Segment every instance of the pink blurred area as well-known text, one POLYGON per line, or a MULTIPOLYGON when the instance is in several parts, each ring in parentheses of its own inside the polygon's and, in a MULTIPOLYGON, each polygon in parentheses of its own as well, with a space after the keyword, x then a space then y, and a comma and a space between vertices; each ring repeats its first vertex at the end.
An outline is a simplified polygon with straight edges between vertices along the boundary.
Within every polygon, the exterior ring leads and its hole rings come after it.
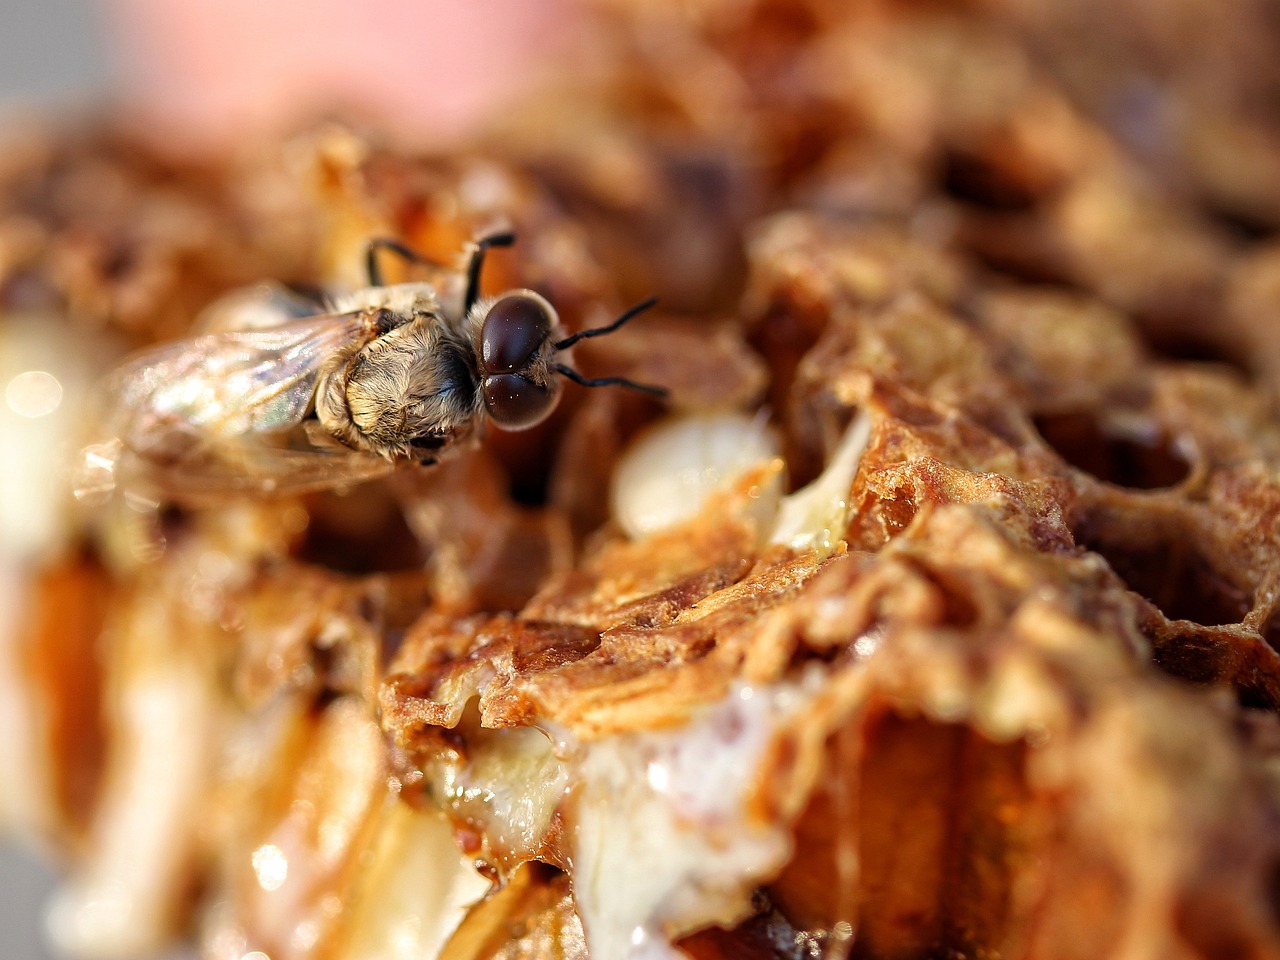
POLYGON ((140 120, 174 148, 202 149, 246 134, 263 133, 346 109, 386 125, 405 141, 427 145, 452 143, 536 86, 556 56, 564 50, 575 21, 573 0, 218 0, 109 0, 105 8, 122 95, 140 120))

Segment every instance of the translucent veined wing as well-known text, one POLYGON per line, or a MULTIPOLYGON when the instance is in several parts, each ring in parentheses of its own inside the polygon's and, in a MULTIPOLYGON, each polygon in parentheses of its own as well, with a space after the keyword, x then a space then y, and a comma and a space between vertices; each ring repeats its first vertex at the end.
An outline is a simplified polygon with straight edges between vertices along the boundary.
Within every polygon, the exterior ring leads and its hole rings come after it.
POLYGON ((86 447, 76 486, 80 497, 97 497, 125 485, 149 486, 179 500, 188 492, 206 495, 243 490, 279 490, 338 485, 387 472, 391 466, 380 458, 337 447, 314 445, 299 426, 311 411, 318 380, 327 365, 373 335, 366 314, 348 313, 307 317, 264 329, 223 331, 176 342, 133 356, 109 378, 102 426, 103 442, 86 447))
POLYGON ((343 448, 332 449, 276 447, 254 436, 205 446, 182 458, 167 463, 155 459, 145 460, 113 446, 86 448, 86 458, 104 462, 109 473, 108 483, 103 485, 101 469, 96 477, 82 470, 87 482, 78 485, 77 494, 92 502, 118 488, 145 499, 157 499, 189 504, 213 503, 238 494, 296 493, 345 487, 390 474, 396 465, 381 457, 343 448))
POLYGON ((233 290, 214 301, 200 313, 193 326, 193 333, 199 334, 276 329, 296 321, 334 312, 327 298, 320 296, 305 296, 276 282, 263 282, 252 286, 233 290))

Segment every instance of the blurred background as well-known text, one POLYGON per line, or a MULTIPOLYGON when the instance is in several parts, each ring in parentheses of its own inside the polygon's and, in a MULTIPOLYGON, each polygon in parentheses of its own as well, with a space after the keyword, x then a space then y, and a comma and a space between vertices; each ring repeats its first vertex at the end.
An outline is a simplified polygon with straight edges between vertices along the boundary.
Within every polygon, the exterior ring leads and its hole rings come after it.
MULTIPOLYGON (((61 0, 57 3, 5 0, 0 11, 0 124, 11 125, 34 111, 64 107, 80 108, 101 99, 110 85, 107 48, 100 8, 89 0, 61 0)), ((43 937, 42 905, 53 889, 56 875, 39 851, 22 845, 18 838, 0 837, 0 955, 17 960, 42 960, 53 957, 43 937)), ((4 591, 0 588, 0 608, 5 608, 4 591)))
POLYGON ((89 0, 68 0, 55 4, 7 0, 0 8, 4 28, 0 33, 0 90, 6 109, 53 100, 81 101, 97 96, 108 82, 108 63, 99 8, 89 0))

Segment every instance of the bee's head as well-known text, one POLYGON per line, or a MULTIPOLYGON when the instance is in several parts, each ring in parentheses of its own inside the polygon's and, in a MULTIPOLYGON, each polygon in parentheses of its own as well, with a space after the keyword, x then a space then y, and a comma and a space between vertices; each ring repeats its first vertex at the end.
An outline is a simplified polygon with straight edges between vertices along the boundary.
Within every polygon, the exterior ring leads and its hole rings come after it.
POLYGON ((481 331, 478 363, 484 406, 490 418, 499 426, 508 430, 520 430, 534 426, 549 415, 557 402, 559 389, 551 363, 556 347, 550 336, 557 323, 555 311, 547 301, 531 291, 522 290, 506 294, 490 304, 485 314, 481 331))
POLYGON ((479 369, 484 405, 491 419, 506 430, 519 430, 534 426, 548 416, 554 408, 559 396, 559 384, 554 375, 559 374, 586 386, 616 385, 661 396, 666 390, 617 377, 587 380, 566 364, 553 362, 556 352, 568 348, 581 339, 612 332, 654 303, 652 299, 637 305, 607 326, 583 331, 555 342, 550 337, 558 322, 555 311, 547 301, 532 291, 522 290, 506 294, 489 305, 482 324, 479 369))

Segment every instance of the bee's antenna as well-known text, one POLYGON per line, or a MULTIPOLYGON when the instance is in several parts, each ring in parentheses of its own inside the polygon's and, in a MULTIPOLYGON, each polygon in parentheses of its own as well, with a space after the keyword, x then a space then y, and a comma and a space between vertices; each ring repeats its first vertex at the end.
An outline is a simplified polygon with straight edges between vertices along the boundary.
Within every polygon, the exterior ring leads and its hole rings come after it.
MULTIPOLYGON (((551 365, 557 373, 585 387, 619 386, 636 391, 657 396, 666 396, 668 391, 662 387, 638 383, 622 377, 608 377, 591 379, 585 378, 574 369, 563 364, 555 363, 551 365)), ((615 331, 636 316, 654 306, 658 301, 658 297, 650 297, 627 310, 619 317, 608 325, 581 331, 554 343, 556 350, 565 349, 583 339, 604 335, 615 331)))
MULTIPOLYGON (((578 332, 554 344, 557 349, 565 349, 583 339, 604 335, 615 331, 634 317, 655 305, 658 301, 658 297, 650 297, 629 309, 613 322, 605 326, 586 330, 578 332)), ((587 385, 600 385, 592 383, 587 385)))
POLYGON ((643 384, 620 377, 608 377, 589 379, 584 377, 574 369, 563 364, 555 363, 551 365, 555 371, 576 383, 586 387, 619 386, 635 391, 663 397, 668 395, 667 389, 659 386, 643 384))
POLYGON ((385 285, 381 272, 378 265, 377 255, 380 250, 389 250, 396 253, 409 262, 421 264, 426 266, 441 267, 438 263, 425 257, 397 240, 391 238, 379 237, 370 240, 366 252, 366 268, 370 286, 376 287, 385 285))
POLYGON ((475 242, 475 249, 470 259, 467 270, 467 284, 462 316, 467 317, 479 296, 480 276, 487 250, 492 247, 508 247, 513 245, 516 238, 514 232, 506 231, 485 236, 475 242))

